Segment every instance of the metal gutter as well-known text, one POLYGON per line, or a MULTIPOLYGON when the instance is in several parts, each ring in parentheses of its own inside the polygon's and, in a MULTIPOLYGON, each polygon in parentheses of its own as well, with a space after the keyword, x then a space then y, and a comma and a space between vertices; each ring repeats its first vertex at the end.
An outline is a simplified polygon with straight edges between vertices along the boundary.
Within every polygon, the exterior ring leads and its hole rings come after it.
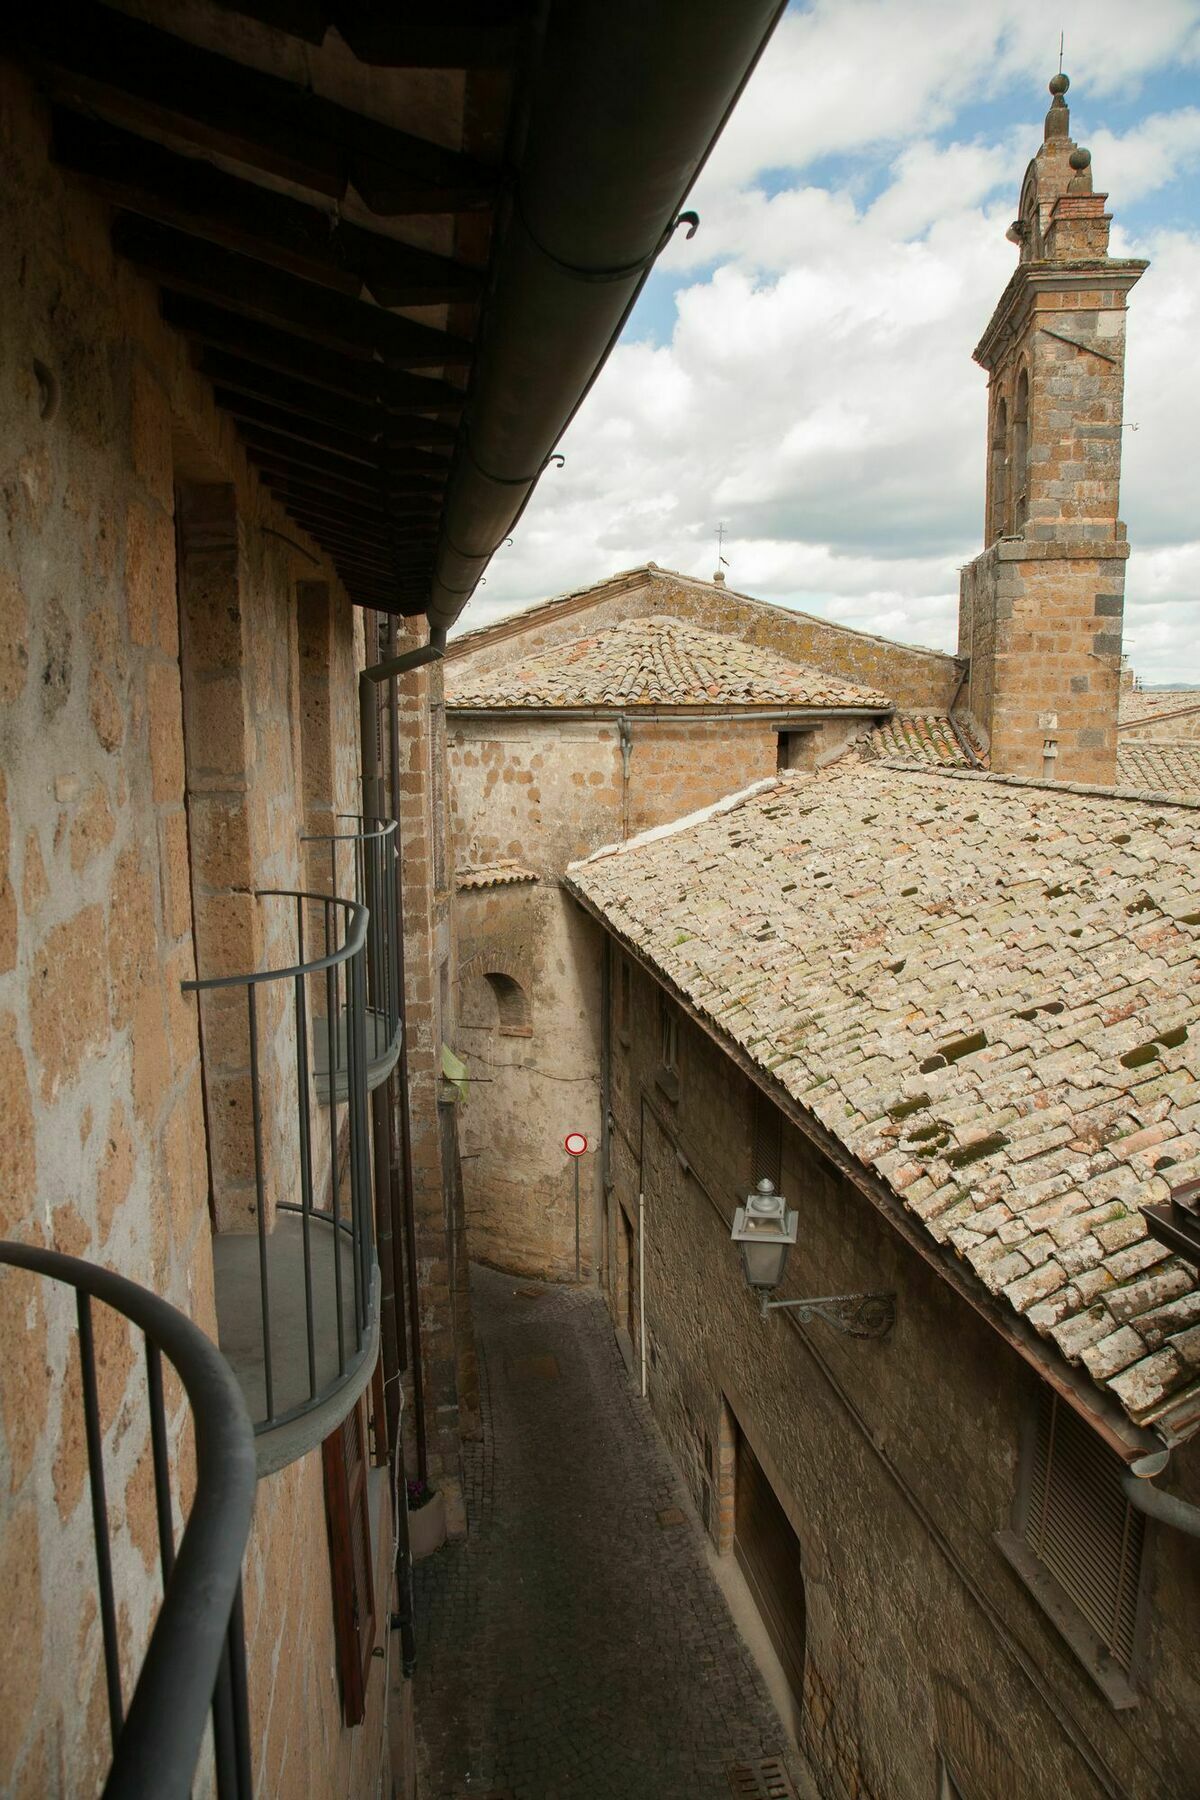
POLYGON ((1143 1457, 1132 1464, 1122 1478, 1122 1489, 1132 1505, 1147 1516, 1194 1537, 1200 1537, 1200 1507, 1160 1490, 1153 1485, 1153 1478, 1166 1471, 1171 1449, 1161 1445, 1157 1452, 1143 1457))
POLYGON ((494 553, 520 516, 555 445, 592 385, 677 220, 681 206, 783 11, 783 0, 655 0, 553 0, 529 100, 528 123, 483 317, 479 346, 443 512, 428 609, 431 624, 453 625, 494 553))
POLYGON ((749 706, 734 709, 610 707, 542 708, 522 706, 498 707, 458 706, 447 700, 445 711, 463 719, 531 719, 557 721, 588 721, 595 720, 657 723, 728 722, 787 723, 809 725, 849 718, 882 719, 894 715, 895 706, 795 709, 755 709, 749 706))

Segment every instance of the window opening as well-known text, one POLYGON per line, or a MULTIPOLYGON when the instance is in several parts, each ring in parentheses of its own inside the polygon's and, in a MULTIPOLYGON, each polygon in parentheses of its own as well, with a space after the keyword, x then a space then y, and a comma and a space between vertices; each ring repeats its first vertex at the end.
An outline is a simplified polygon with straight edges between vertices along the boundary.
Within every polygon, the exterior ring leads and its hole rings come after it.
POLYGON ((1029 388, 1028 372, 1023 369, 1018 380, 1015 398, 1013 428, 1013 449, 1011 463, 1011 478, 1013 494, 1013 525, 1016 532, 1024 525, 1028 514, 1029 388))
POLYGON ((486 973, 485 978, 495 998, 499 1020, 499 1032, 508 1035, 531 1035, 532 1028, 528 998, 520 983, 510 976, 499 972, 486 973))
POLYGON ((997 404, 992 444, 992 526, 990 535, 993 540, 1005 534, 1008 520, 1008 409, 1006 399, 1000 398, 997 404))

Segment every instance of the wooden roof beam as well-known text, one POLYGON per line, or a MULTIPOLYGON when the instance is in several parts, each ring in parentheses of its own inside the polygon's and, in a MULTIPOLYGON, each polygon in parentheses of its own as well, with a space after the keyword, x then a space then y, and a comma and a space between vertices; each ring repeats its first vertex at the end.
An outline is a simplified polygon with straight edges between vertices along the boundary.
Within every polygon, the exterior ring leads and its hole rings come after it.
POLYGON ((452 448, 457 438, 456 427, 441 420, 389 412, 381 406, 363 404, 330 394, 325 390, 231 358, 201 354, 196 366, 223 390, 248 396, 288 412, 327 424, 392 449, 413 446, 452 448))
POLYGON ((373 469, 384 468, 390 473, 431 475, 444 477, 449 466, 446 458, 418 448, 391 449, 386 443, 338 429, 322 420, 310 418, 299 412, 284 409, 233 390, 218 388, 213 391, 217 404, 237 418, 266 428, 303 443, 323 448, 350 461, 364 464, 373 469))
POLYGON ((41 0, 14 19, 8 33, 51 74, 54 96, 127 123, 160 131, 332 199, 342 199, 352 187, 371 211, 386 216, 467 211, 490 207, 497 193, 497 176, 472 158, 385 125, 299 86, 195 45, 92 0, 41 0))
MULTIPOLYGON (((278 466, 313 472, 321 477, 334 476, 348 489, 358 489, 375 498, 380 492, 380 469, 361 462, 348 460, 319 446, 308 444, 242 420, 239 429, 252 455, 257 450, 278 466)), ((445 483, 417 473, 402 474, 384 469, 382 473, 390 493, 396 496, 410 495, 440 501, 445 483)))
POLYGON ((442 0, 438 6, 381 9, 346 0, 220 0, 227 9, 320 46, 329 28, 336 28, 361 61, 396 68, 493 68, 510 62, 530 10, 527 0, 442 0))
POLYGON ((381 307, 407 307, 474 302, 481 292, 482 274, 462 263, 411 246, 225 172, 200 159, 176 153, 102 121, 82 117, 59 106, 53 113, 53 153, 56 160, 117 206, 231 249, 356 299, 368 291, 381 307))
POLYGON ((362 493, 354 501, 299 483, 294 475, 284 474, 259 466, 260 477, 279 501, 289 508, 334 525, 344 524, 368 531, 382 531, 417 542, 436 541, 437 510, 407 511, 409 503, 401 502, 393 509, 383 505, 371 507, 362 493))
POLYGON ((204 348, 206 371, 212 379, 227 380, 221 361, 226 357, 294 376, 329 391, 385 406, 391 412, 413 411, 457 418, 466 400, 463 392, 440 379, 392 371, 378 361, 338 353, 299 336, 182 294, 167 292, 162 295, 161 306, 164 320, 204 348))
POLYGON ((365 359, 379 358, 390 369, 415 369, 469 364, 474 352, 469 341, 398 316, 388 311, 311 284, 249 256, 206 243, 174 229, 120 212, 112 228, 113 247, 171 291, 185 293, 300 334, 336 350, 365 359))
POLYGON ((332 494, 319 485, 304 485, 295 476, 260 467, 260 477, 283 504, 334 525, 342 523, 368 531, 380 531, 419 541, 435 540, 437 524, 437 509, 411 510, 410 503, 401 502, 393 509, 382 503, 371 505, 362 494, 355 500, 332 494))

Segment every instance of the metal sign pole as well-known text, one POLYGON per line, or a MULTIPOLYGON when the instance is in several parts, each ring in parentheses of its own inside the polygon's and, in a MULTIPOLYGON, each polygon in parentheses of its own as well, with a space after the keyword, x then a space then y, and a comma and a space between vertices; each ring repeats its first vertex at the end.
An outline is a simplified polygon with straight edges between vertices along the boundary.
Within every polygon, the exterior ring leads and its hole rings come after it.
POLYGON ((580 1227, 580 1175, 579 1171, 580 1159, 577 1155, 572 1159, 574 1164, 574 1195, 575 1217, 575 1277, 577 1284, 581 1278, 580 1227))

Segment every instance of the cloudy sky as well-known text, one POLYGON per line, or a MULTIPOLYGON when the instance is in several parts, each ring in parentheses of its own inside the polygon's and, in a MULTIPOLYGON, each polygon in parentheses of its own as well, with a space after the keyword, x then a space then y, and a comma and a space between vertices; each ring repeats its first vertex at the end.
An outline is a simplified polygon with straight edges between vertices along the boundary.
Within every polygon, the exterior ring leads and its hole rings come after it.
POLYGON ((1122 508, 1134 548, 1127 579, 1126 650, 1147 681, 1200 680, 1200 452, 1200 0, 999 1, 968 8, 958 0, 815 0, 789 9, 689 202, 702 216, 698 236, 668 248, 584 409, 563 441, 566 468, 548 471, 510 546, 498 555, 464 622, 467 626, 647 560, 704 577, 714 569, 716 524, 726 523, 730 585, 868 630, 953 649, 958 568, 982 547, 986 380, 970 354, 1016 261, 1006 237, 1025 165, 1040 141, 1061 26, 1065 31, 1073 136, 1092 150, 1097 190, 1110 192, 1114 254, 1149 257, 1152 266, 1131 296, 1122 508))

